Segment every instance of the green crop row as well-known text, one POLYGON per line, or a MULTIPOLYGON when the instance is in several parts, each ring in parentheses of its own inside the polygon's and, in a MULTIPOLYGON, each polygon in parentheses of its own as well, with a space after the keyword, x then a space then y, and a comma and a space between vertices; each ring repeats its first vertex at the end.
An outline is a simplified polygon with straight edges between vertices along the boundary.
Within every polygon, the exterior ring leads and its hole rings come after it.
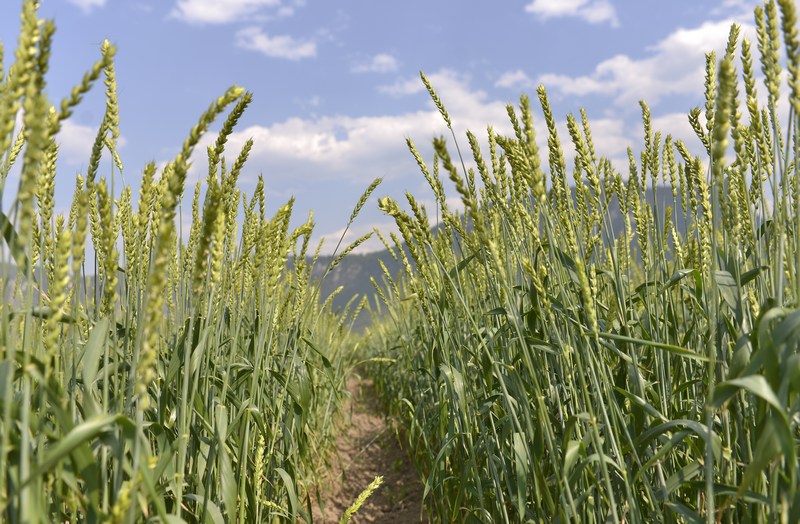
MULTIPOLYGON (((523 96, 518 108, 507 107, 513 134, 505 137, 488 128, 487 147, 467 132, 472 159, 465 159, 441 138, 435 139, 433 163, 426 163, 410 140, 408 144, 433 192, 440 229, 432 235, 427 210, 409 193, 406 207, 386 197, 379 205, 394 218, 401 234, 385 246, 407 269, 399 280, 387 272, 375 286, 380 297, 368 341, 373 355, 386 359, 372 369, 387 408, 399 420, 425 485, 425 503, 436 522, 800 522, 800 473, 798 463, 800 408, 800 185, 796 164, 800 150, 800 49, 795 2, 769 0, 755 10, 756 44, 742 38, 736 25, 719 60, 713 51, 706 56, 705 107, 692 110, 687 118, 704 148, 696 155, 682 142, 653 129, 648 106, 642 101, 643 141, 640 153, 628 149, 629 166, 624 175, 595 150, 586 112, 566 117, 574 164, 568 165, 544 86, 536 90, 547 137, 546 151, 538 150, 530 100, 523 96), (463 201, 463 213, 449 207, 444 189, 447 178, 463 201), (754 46, 760 58, 760 76, 753 58, 754 46)), ((453 127, 444 105, 423 75, 423 79, 449 130, 453 127)))
MULTIPOLYGON (((55 25, 37 18, 38 2, 24 1, 14 65, 5 70, 0 55, 0 202, 10 180, 19 181, 10 211, 0 210, 0 467, 0 520, 7 522, 269 522, 310 518, 316 484, 333 439, 350 355, 347 335, 355 315, 335 314, 309 275, 320 251, 309 252, 313 218, 291 230, 292 200, 268 217, 263 179, 250 196, 240 190, 237 182, 253 143, 249 140, 231 161, 225 162, 226 142, 253 95, 233 86, 203 113, 175 158, 159 170, 153 162, 142 169, 137 203, 130 187, 117 187, 123 167, 117 148, 119 125, 113 45, 103 42, 100 58, 59 105, 46 98, 46 76, 55 25), (107 107, 85 172, 77 176, 69 214, 54 216, 59 129, 92 86, 103 78, 107 107), (217 139, 208 149, 208 175, 194 189, 188 234, 179 227, 190 158, 203 133, 227 111, 217 139)), ((363 237, 331 261, 329 272, 363 237)), ((369 195, 368 191, 357 204, 351 222, 369 195)))

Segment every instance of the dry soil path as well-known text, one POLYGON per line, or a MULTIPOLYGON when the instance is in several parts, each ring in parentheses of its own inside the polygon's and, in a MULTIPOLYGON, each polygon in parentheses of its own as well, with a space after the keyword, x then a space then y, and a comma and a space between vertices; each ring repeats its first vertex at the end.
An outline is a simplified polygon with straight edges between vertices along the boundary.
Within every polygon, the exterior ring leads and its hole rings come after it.
POLYGON ((350 523, 410 524, 429 521, 426 515, 420 516, 423 486, 405 451, 401 448, 393 431, 380 412, 371 380, 354 376, 348 382, 348 389, 352 395, 345 406, 345 415, 350 421, 349 428, 346 420, 341 434, 337 440, 330 479, 324 480, 322 497, 325 502, 325 513, 321 513, 315 507, 314 522, 337 523, 344 512, 375 477, 380 475, 384 477, 384 483, 366 502, 352 519, 350 523))

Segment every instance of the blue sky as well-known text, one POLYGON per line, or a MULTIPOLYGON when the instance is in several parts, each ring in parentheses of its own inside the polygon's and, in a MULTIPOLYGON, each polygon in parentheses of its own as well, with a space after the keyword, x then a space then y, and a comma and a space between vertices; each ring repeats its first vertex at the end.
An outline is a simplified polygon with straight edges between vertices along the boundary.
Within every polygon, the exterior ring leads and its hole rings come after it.
MULTIPOLYGON (((639 99, 649 102, 657 129, 688 141, 692 151, 701 151, 686 122, 687 110, 702 104, 704 52, 723 49, 731 22, 739 23, 752 36, 752 10, 759 2, 750 0, 438 0, 43 0, 39 16, 55 19, 57 30, 47 90, 53 102, 62 99, 97 58, 104 37, 118 46, 116 65, 120 104, 124 181, 136 188, 143 166, 152 159, 162 165, 175 155, 191 126, 210 102, 234 83, 252 91, 255 99, 229 142, 227 154, 231 161, 248 137, 256 143, 241 179, 242 189, 250 195, 259 174, 264 174, 271 211, 296 196, 295 217, 301 222, 314 209, 317 237, 338 237, 363 189, 377 176, 385 179, 347 237, 352 239, 376 226, 389 230, 391 221, 376 208, 377 197, 388 195, 401 200, 407 190, 423 201, 433 201, 404 139, 410 136, 430 162, 430 139, 447 132, 418 77, 420 69, 428 75, 449 111, 464 150, 466 128, 483 137, 489 123, 501 132, 509 132, 504 104, 517 102, 524 91, 534 99, 537 84, 546 85, 565 142, 567 113, 588 110, 597 152, 626 165, 626 147, 631 144, 638 153, 641 133, 639 99)), ((61 131, 57 206, 67 210, 76 174, 83 172, 104 108, 100 83, 61 131)), ((0 38, 10 59, 17 38, 19 1, 3 1, 0 10, 0 38)), ((196 153, 190 184, 205 177, 204 147, 196 153)), ((546 138, 540 111, 534 115, 542 146, 546 138)), ((187 210, 192 188, 187 186, 187 210)))

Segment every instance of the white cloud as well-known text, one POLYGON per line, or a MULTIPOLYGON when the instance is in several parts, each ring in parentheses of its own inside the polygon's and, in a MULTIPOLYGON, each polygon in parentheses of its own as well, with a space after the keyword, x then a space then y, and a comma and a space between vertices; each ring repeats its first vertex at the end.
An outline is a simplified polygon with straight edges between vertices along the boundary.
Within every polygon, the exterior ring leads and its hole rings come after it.
POLYGON ((396 58, 388 54, 383 53, 375 55, 370 61, 356 65, 352 68, 352 72, 360 73, 369 72, 383 73, 396 71, 398 67, 398 62, 396 58))
POLYGON ((393 84, 379 86, 379 91, 383 93, 398 97, 415 94, 424 91, 424 86, 419 78, 415 77, 410 79, 399 80, 393 84))
POLYGON ((251 26, 240 30, 236 33, 236 45, 244 49, 255 51, 259 52, 267 56, 292 60, 298 60, 316 56, 316 43, 312 41, 297 40, 290 36, 286 35, 271 36, 265 33, 258 27, 251 26))
MULTIPOLYGON (((405 142, 406 137, 411 137, 428 160, 432 158, 430 143, 433 137, 449 133, 444 122, 431 101, 425 109, 405 113, 369 116, 327 115, 302 118, 295 117, 269 125, 255 125, 235 131, 229 138, 227 149, 229 155, 235 155, 247 139, 254 138, 254 144, 248 164, 263 169, 265 176, 287 177, 279 182, 285 185, 290 175, 292 180, 303 183, 338 180, 362 183, 368 183, 376 177, 399 180, 409 175, 416 176, 419 172, 413 157, 408 151, 405 142)), ((479 137, 485 136, 486 125, 493 124, 500 133, 512 133, 503 102, 490 100, 484 92, 471 89, 466 78, 451 71, 441 71, 428 76, 450 113, 462 148, 468 147, 464 133, 469 128, 479 137)), ((215 138, 210 132, 196 149, 203 151, 204 145, 212 143, 215 138)), ((198 178, 205 176, 202 169, 203 162, 198 160, 194 169, 198 178)))
POLYGON ((423 138, 428 139, 438 124, 438 115, 428 112, 418 112, 403 115, 370 117, 330 116, 307 119, 293 118, 268 126, 252 126, 235 133, 229 138, 230 150, 234 151, 243 144, 246 139, 252 137, 255 142, 251 157, 254 163, 278 167, 277 171, 291 172, 295 178, 311 180, 344 178, 370 180, 376 176, 400 176, 404 170, 391 165, 404 151, 404 136, 418 135, 420 130, 431 130, 423 138))
MULTIPOLYGON (((626 158, 627 152, 627 147, 635 144, 632 140, 624 121, 618 118, 594 118, 589 114, 589 121, 593 143, 598 156, 604 156, 613 161, 620 158, 626 158)), ((571 143, 565 122, 564 127, 562 140, 567 140, 571 143)), ((580 123, 580 115, 576 114, 576 118, 580 123)), ((569 155, 575 154, 571 151, 571 145, 569 155)), ((568 166, 573 167, 571 162, 568 166)))
POLYGON ((494 85, 497 87, 510 88, 531 88, 534 84, 533 80, 529 78, 527 74, 519 68, 517 70, 505 72, 496 80, 494 85))
MULTIPOLYGON (((254 125, 234 132, 228 139, 228 156, 236 155, 247 139, 254 138, 254 144, 248 164, 262 170, 272 188, 279 191, 291 180, 293 184, 324 183, 339 180, 343 183, 367 184, 376 177, 382 177, 387 181, 404 181, 419 175, 419 170, 405 143, 407 137, 412 138, 426 163, 432 160, 431 138, 445 135, 454 156, 455 152, 450 134, 432 101, 426 101, 426 109, 393 115, 365 116, 331 115, 289 119, 269 125, 254 125)), ((456 136, 469 168, 471 159, 465 131, 470 129, 485 147, 486 127, 491 124, 497 134, 512 135, 504 101, 490 98, 485 92, 471 87, 468 77, 448 70, 427 75, 452 118, 456 136)), ((598 154, 614 159, 625 158, 627 145, 638 143, 639 127, 629 128, 621 116, 596 118, 589 114, 595 148, 598 154)), ((540 112, 534 103, 534 117, 538 142, 546 165, 546 132, 540 112)), ((559 120, 559 133, 570 169, 573 156, 564 118, 559 120)), ((205 176, 202 161, 197 161, 193 175, 197 181, 205 176)), ((425 91, 419 78, 400 82, 408 93, 415 82, 425 91)), ((216 138, 209 133, 197 148, 201 151, 216 138)), ((484 156, 488 159, 488 150, 484 148, 484 156)))
MULTIPOLYGON (((265 8, 272 8, 280 6, 282 0, 179 0, 169 15, 181 20, 192 23, 229 23, 258 13, 265 8)), ((96 0, 78 0, 83 2, 96 0)))
POLYGON ((97 129, 93 127, 76 124, 69 119, 62 124, 62 128, 57 136, 56 140, 59 146, 59 156, 70 164, 77 165, 88 163, 92 147, 97 134, 97 129))
MULTIPOLYGON (((310 244, 315 247, 320 241, 324 241, 323 247, 321 251, 322 255, 331 255, 341 239, 341 244, 338 251, 339 254, 351 243, 362 236, 372 232, 377 229, 383 234, 385 238, 389 239, 389 232, 400 233, 394 221, 387 216, 388 220, 364 224, 357 223, 352 225, 345 233, 345 228, 341 228, 335 231, 328 233, 314 236, 310 244)), ((373 234, 371 238, 356 248, 352 253, 361 254, 384 250, 385 246, 377 235, 373 234)))
POLYGON ((70 120, 66 120, 62 125, 61 129, 56 138, 59 148, 59 157, 71 165, 76 165, 87 164, 90 156, 92 147, 97 133, 97 128, 90 126, 79 125, 70 120))
POLYGON ((89 13, 95 8, 101 8, 106 4, 107 0, 67 0, 72 4, 76 6, 81 9, 85 13, 89 13))
MULTIPOLYGON (((98 126, 90 126, 77 124, 71 120, 67 120, 62 123, 60 131, 56 136, 56 143, 58 144, 59 158, 72 166, 79 166, 88 164, 91 151, 98 130, 98 126)), ((118 143, 118 148, 124 147, 126 140, 124 136, 120 136, 118 143)))
POLYGON ((535 0, 526 6, 525 10, 534 14, 545 21, 550 18, 563 17, 577 17, 593 24, 608 22, 615 28, 620 24, 614 7, 609 0, 535 0))
POLYGON ((703 147, 699 139, 689 124, 687 113, 669 113, 656 116, 652 119, 652 128, 662 132, 662 137, 668 135, 672 135, 673 141, 682 140, 693 154, 699 154, 703 151, 703 147))
MULTIPOLYGON (((656 105, 664 96, 702 93, 705 67, 705 53, 715 49, 719 54, 723 52, 732 20, 714 22, 707 22, 693 29, 678 29, 650 49, 652 53, 648 58, 636 59, 626 55, 617 55, 598 64, 591 74, 575 77, 559 74, 543 74, 538 80, 549 88, 568 95, 583 96, 593 94, 613 96, 618 104, 633 108, 638 100, 645 99, 652 105, 656 105)), ((743 32, 752 32, 751 26, 742 25, 743 32)))

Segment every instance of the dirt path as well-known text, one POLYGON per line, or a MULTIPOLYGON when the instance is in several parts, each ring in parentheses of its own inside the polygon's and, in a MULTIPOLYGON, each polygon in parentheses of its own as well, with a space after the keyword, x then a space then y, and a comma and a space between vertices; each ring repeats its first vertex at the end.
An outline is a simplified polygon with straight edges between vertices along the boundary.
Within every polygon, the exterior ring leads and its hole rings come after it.
POLYGON ((369 498, 350 522, 354 524, 369 523, 398 524, 410 524, 428 521, 427 515, 420 516, 423 485, 405 451, 401 449, 393 432, 379 411, 372 381, 364 378, 352 377, 348 382, 348 390, 353 394, 345 406, 345 416, 351 419, 350 427, 336 440, 337 456, 333 456, 333 470, 322 495, 325 502, 324 516, 315 508, 314 521, 337 524, 343 513, 376 476, 383 475, 384 484, 369 498))

